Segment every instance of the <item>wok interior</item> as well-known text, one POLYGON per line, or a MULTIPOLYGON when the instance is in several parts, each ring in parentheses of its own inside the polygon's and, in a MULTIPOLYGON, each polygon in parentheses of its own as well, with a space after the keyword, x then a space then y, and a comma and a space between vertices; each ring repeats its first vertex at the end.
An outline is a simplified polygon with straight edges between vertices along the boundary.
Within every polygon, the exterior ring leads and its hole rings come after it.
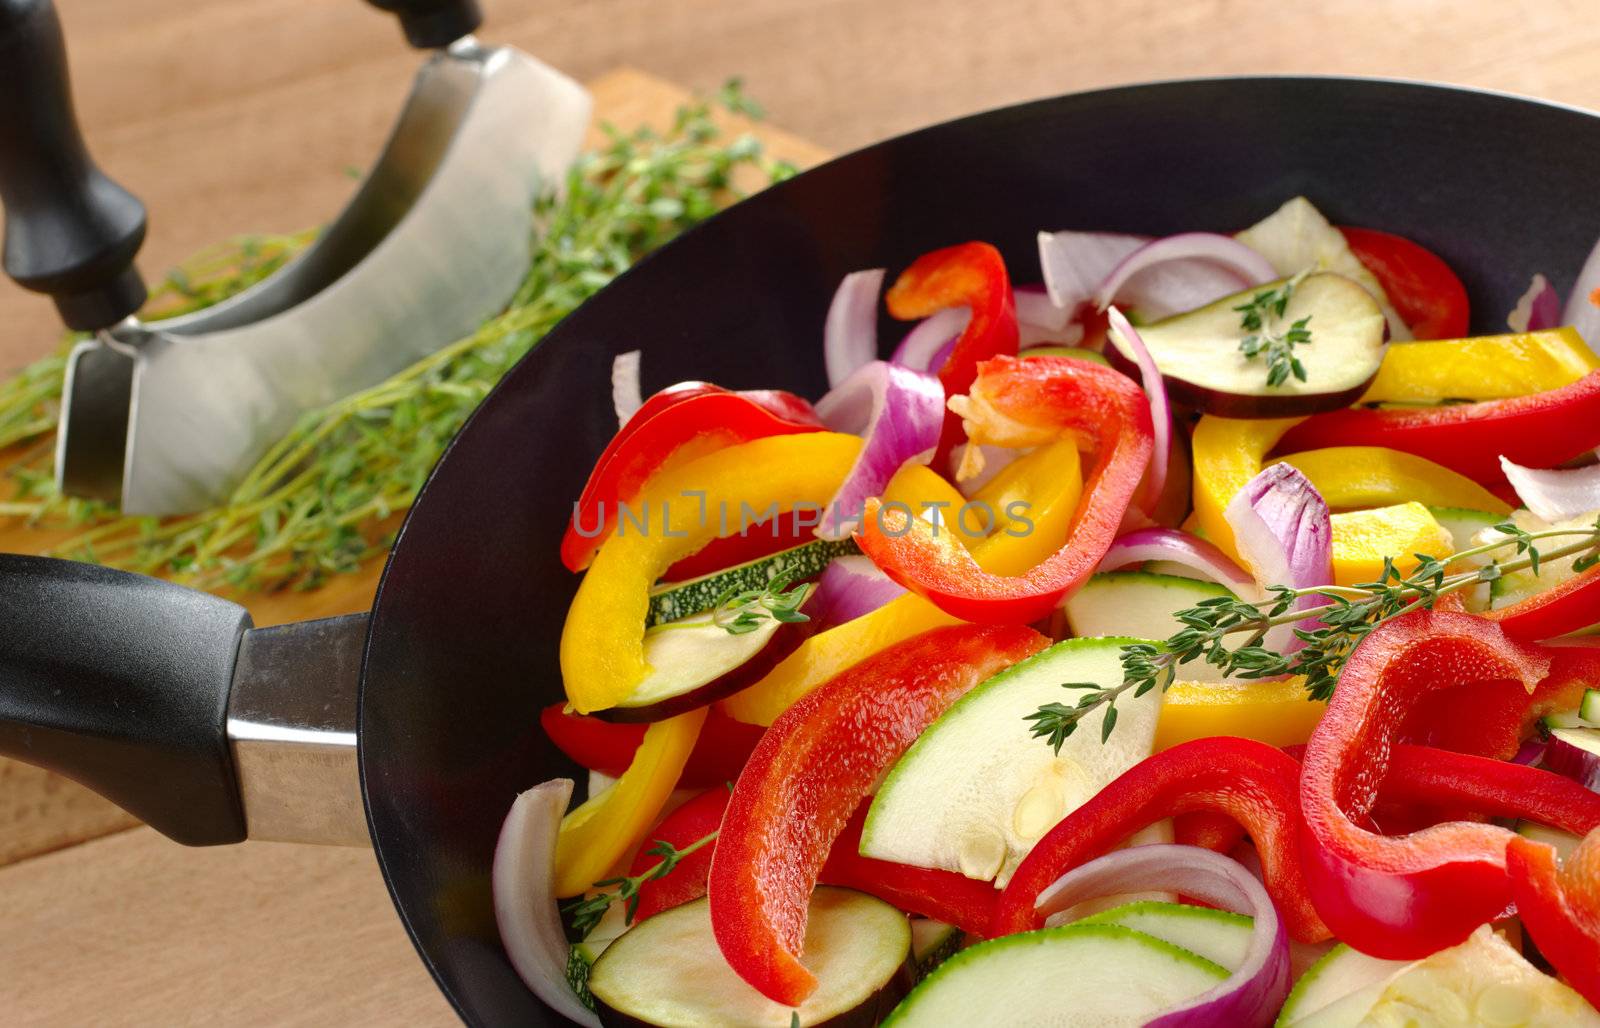
MULTIPOLYGON (((557 560, 558 541, 592 462, 616 429, 608 384, 614 354, 639 348, 645 395, 677 380, 703 378, 734 388, 785 388, 815 399, 825 388, 820 342, 826 306, 841 275, 854 269, 886 265, 892 275, 926 249, 974 238, 999 246, 1017 283, 1039 280, 1035 235, 1040 229, 1106 229, 1159 235, 1190 229, 1230 231, 1258 219, 1295 194, 1307 194, 1333 221, 1401 232, 1444 256, 1469 288, 1475 332, 1504 331, 1504 318, 1536 270, 1565 292, 1600 227, 1600 119, 1580 112, 1489 94, 1409 84, 1331 79, 1224 79, 1125 88, 1038 102, 948 123, 857 152, 756 196, 646 260, 554 331, 485 403, 443 460, 404 529, 376 604, 362 707, 362 764, 375 845, 398 906, 424 957, 461 1014, 473 1023, 556 1023, 516 977, 499 947, 490 903, 489 868, 496 832, 515 793, 554 775, 583 777, 538 731, 537 712, 563 696, 556 657, 562 622, 577 581, 557 560)), ((903 332, 884 320, 884 350, 903 332)))

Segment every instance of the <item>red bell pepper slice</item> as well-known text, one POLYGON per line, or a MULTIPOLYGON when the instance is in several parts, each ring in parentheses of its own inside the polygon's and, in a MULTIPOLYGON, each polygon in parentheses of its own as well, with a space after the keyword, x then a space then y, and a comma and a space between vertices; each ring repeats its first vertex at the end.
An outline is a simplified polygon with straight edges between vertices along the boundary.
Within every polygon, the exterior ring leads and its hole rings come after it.
POLYGON ((1379 800, 1388 803, 1409 804, 1425 808, 1460 807, 1482 817, 1525 819, 1582 836, 1600 824, 1600 795, 1565 777, 1535 767, 1424 746, 1401 744, 1394 747, 1386 774, 1379 787, 1379 800))
POLYGON ((1299 763, 1279 749, 1258 741, 1232 737, 1210 737, 1183 743, 1156 754, 1134 766, 1060 821, 1035 844, 1000 895, 992 933, 996 936, 1039 928, 1043 922, 1034 907, 1040 893, 1063 874, 1110 851, 1140 829, 1169 817, 1197 811, 1223 813, 1245 827, 1261 858, 1266 886, 1294 938, 1306 943, 1326 940, 1330 935, 1310 901, 1297 850, 1299 763))
POLYGON ((1512 892, 1520 918, 1543 954, 1577 992, 1591 1004, 1600 1007, 1600 831, 1590 832, 1559 870, 1552 846, 1515 836, 1508 845, 1507 865, 1512 881, 1512 892))
POLYGON ((1600 374, 1598 370, 1562 388, 1515 398, 1441 407, 1378 410, 1355 408, 1314 415, 1289 430, 1278 445, 1278 452, 1290 453, 1333 446, 1381 446, 1427 458, 1491 488, 1506 485, 1499 459, 1502 455, 1519 464, 1542 468, 1554 467, 1600 446, 1600 374))
POLYGON ((1174 843, 1195 846, 1226 854, 1233 850, 1245 837, 1245 831, 1234 819, 1222 813, 1208 810, 1199 810, 1178 815, 1173 818, 1174 843))
MULTIPOLYGON (((661 863, 661 854, 650 852, 656 842, 666 842, 681 851, 719 829, 731 792, 725 783, 707 789, 675 810, 647 835, 647 841, 635 856, 628 872, 628 876, 639 876, 661 863)), ((634 917, 635 922, 705 895, 715 842, 705 845, 679 860, 671 872, 661 877, 647 880, 640 884, 638 905, 634 917)))
POLYGON ((1550 663, 1539 652, 1507 638, 1496 625, 1469 615, 1419 610, 1376 626, 1348 658, 1327 711, 1308 741, 1300 787, 1302 856, 1316 909, 1337 937, 1363 952, 1388 959, 1416 959, 1463 941, 1477 926, 1498 916, 1511 901, 1504 861, 1508 830, 1487 824, 1451 822, 1396 839, 1373 834, 1364 827, 1390 765, 1408 713, 1426 694, 1484 682, 1515 682, 1528 693, 1546 676, 1550 663))
MULTIPOLYGON (((969 242, 925 253, 904 270, 884 297, 890 314, 901 320, 921 319, 947 308, 965 306, 971 310, 971 318, 938 373, 947 397, 966 392, 976 377, 979 363, 992 357, 1018 353, 1019 335, 1013 294, 1004 261, 998 250, 986 242, 969 242)), ((964 438, 959 417, 947 411, 932 467, 943 469, 951 449, 964 438)))
POLYGON ((983 363, 969 395, 969 413, 1020 428, 1024 446, 1053 441, 1070 431, 1092 441, 1096 456, 1064 547, 1020 576, 1010 577, 984 572, 950 532, 936 532, 925 522, 869 502, 857 540, 864 552, 889 576, 953 616, 977 623, 1025 623, 1042 619, 1092 574, 1108 549, 1139 486, 1153 449, 1153 433, 1148 400, 1131 378, 1087 361, 1047 357, 1024 359, 1001 357, 983 363))
POLYGON ((1415 743, 1508 761, 1536 729, 1541 717, 1577 708, 1585 690, 1600 681, 1600 646, 1579 644, 1539 647, 1520 644, 1517 651, 1543 663, 1546 669, 1530 694, 1524 678, 1473 681, 1421 695, 1402 717, 1401 739, 1415 743))
POLYGON ((1341 226, 1340 230, 1353 254, 1378 280, 1393 307, 1419 340, 1455 339, 1466 336, 1469 330, 1469 303, 1465 288, 1448 264, 1431 251, 1404 237, 1376 230, 1341 226))
POLYGON ((705 382, 684 382, 651 396, 603 450, 575 507, 561 545, 562 563, 574 572, 585 569, 618 520, 618 505, 632 500, 649 477, 659 471, 719 449, 762 437, 823 430, 822 424, 806 401, 789 393, 777 391, 733 392, 705 382))
POLYGON ((1500 624, 1507 634, 1520 640, 1533 641, 1551 639, 1600 623, 1600 565, 1588 569, 1550 589, 1536 594, 1514 604, 1487 612, 1484 616, 1500 624))
MULTIPOLYGON (((543 709, 540 715, 541 727, 555 746, 582 767, 616 777, 626 770, 643 739, 647 724, 614 724, 596 717, 567 712, 565 703, 555 703, 543 709)), ((765 729, 733 719, 716 706, 712 706, 680 779, 680 787, 701 788, 728 783, 736 779, 765 729)))
POLYGON ((945 870, 921 868, 862 856, 859 851, 861 832, 868 804, 863 803, 833 844, 819 877, 822 884, 851 888, 877 897, 905 911, 956 926, 969 935, 984 939, 989 934, 998 894, 991 884, 945 870))
POLYGON ((782 714, 763 737, 735 785, 713 859, 709 887, 711 921, 720 950, 736 973, 766 997, 796 1007, 815 989, 816 978, 800 961, 810 895, 833 843, 876 780, 954 700, 991 675, 1043 649, 1050 640, 1025 627, 958 625, 932 630, 881 650, 817 687, 782 714))

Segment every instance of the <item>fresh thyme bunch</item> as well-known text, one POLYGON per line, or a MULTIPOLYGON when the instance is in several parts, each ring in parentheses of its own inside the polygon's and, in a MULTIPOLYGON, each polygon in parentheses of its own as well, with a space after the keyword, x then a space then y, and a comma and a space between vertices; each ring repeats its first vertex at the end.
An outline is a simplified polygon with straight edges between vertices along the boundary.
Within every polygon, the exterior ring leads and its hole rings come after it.
MULTIPOLYGON (((735 173, 760 172, 754 177, 772 182, 794 173, 790 166, 768 160, 754 136, 727 137, 715 118, 719 109, 754 117, 760 113, 734 82, 712 99, 682 107, 666 132, 609 130, 609 143, 579 159, 560 199, 546 198, 531 212, 530 225, 539 224, 529 270, 506 311, 387 381, 307 415, 257 463, 221 508, 172 519, 122 517, 102 504, 62 497, 54 488, 49 440, 43 439, 5 471, 15 485, 13 498, 0 502, 0 517, 20 517, 41 528, 79 528, 55 553, 147 573, 163 574, 202 588, 230 587, 246 591, 317 587, 331 574, 353 572, 392 544, 393 516, 406 511, 449 440, 499 379, 556 324, 635 261, 736 198, 735 173)), ((174 276, 164 288, 190 305, 158 312, 164 316, 213 303, 265 276, 306 241, 254 239, 174 276)), ((53 428, 65 356, 57 353, 0 387, 0 446, 37 439, 53 428)))
POLYGON ((1230 676, 1248 679, 1301 675, 1311 698, 1327 700, 1333 695, 1340 671, 1351 652, 1379 624, 1419 608, 1433 608, 1441 597, 1525 568, 1537 575, 1542 562, 1575 556, 1573 569, 1581 572, 1600 563, 1600 519, 1588 526, 1530 532, 1508 521, 1493 528, 1499 537, 1441 559, 1418 553, 1418 567, 1404 576, 1387 558, 1378 581, 1351 586, 1328 585, 1299 589, 1275 585, 1260 602, 1221 596, 1207 599, 1174 615, 1184 627, 1163 642, 1132 644, 1122 649, 1123 682, 1107 688, 1091 683, 1064 683, 1062 688, 1088 690, 1072 705, 1051 702, 1026 715, 1034 737, 1045 739, 1057 752, 1086 715, 1107 706, 1102 728, 1102 742, 1114 729, 1117 698, 1131 690, 1136 697, 1172 684, 1178 664, 1199 658, 1230 676), (1309 620, 1321 621, 1318 629, 1294 629, 1303 647, 1287 655, 1261 645, 1269 628, 1309 620), (1492 559, 1471 570, 1449 572, 1448 565, 1512 549, 1511 560, 1492 559), (1309 595, 1325 600, 1321 606, 1292 610, 1296 601, 1309 595), (1538 544, 1551 538, 1570 541, 1544 552, 1538 544), (1229 647, 1228 638, 1247 633, 1244 643, 1229 647))

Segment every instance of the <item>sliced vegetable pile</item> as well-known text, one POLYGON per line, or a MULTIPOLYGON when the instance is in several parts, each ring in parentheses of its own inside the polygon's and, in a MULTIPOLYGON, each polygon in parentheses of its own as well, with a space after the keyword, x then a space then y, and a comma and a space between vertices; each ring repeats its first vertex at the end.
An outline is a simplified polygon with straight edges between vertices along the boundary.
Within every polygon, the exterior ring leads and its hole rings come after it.
POLYGON ((508 956, 529 987, 564 1016, 588 1025, 1304 1025, 1600 1023, 1600 644, 1600 358, 1600 246, 1563 306, 1538 274, 1498 335, 1467 338, 1467 294, 1445 261, 1399 235, 1333 226, 1302 197, 1234 236, 1198 231, 1160 239, 1091 232, 1040 233, 1041 286, 1019 285, 997 248, 973 241, 926 253, 891 280, 884 268, 847 275, 826 314, 823 347, 831 391, 817 400, 689 382, 640 398, 636 355, 619 357, 612 391, 621 426, 576 501, 560 555, 580 579, 559 654, 567 699, 539 716, 548 738, 589 775, 586 800, 568 812, 572 781, 546 782, 516 798, 494 861, 496 909, 508 956), (879 340, 880 308, 910 326, 893 347, 879 340))

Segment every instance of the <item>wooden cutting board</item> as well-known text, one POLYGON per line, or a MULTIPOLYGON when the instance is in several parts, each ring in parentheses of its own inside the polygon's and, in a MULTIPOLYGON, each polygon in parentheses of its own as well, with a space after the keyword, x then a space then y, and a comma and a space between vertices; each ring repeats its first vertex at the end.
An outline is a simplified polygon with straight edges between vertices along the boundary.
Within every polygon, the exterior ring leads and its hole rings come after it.
MULTIPOLYGON (((19 764, 0 763, 0 1025, 445 1025, 459 1023, 418 959, 394 912, 371 851, 263 843, 195 850, 179 847, 72 783, 19 764)), ((681 88, 637 71, 620 70, 591 82, 598 118, 620 126, 663 125, 687 95, 681 88)), ((244 598, 259 625, 361 610, 369 607, 381 568, 377 562, 359 575, 344 577, 313 593, 244 598)), ((803 167, 827 157, 823 149, 762 124, 751 127, 773 154, 803 167)), ((0 523, 0 549, 34 553, 54 540, 0 523)))

